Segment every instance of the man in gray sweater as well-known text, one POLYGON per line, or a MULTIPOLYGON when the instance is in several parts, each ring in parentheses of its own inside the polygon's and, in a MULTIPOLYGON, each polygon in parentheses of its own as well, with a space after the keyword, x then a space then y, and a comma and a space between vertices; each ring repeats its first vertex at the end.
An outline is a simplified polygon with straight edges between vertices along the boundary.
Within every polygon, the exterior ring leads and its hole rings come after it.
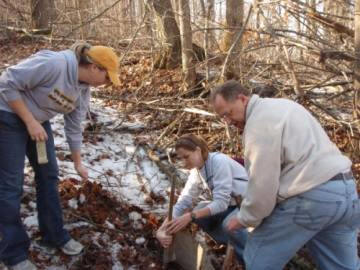
POLYGON ((244 150, 245 166, 249 175, 248 189, 238 214, 228 224, 228 230, 250 227, 255 229, 249 234, 244 253, 244 258, 247 270, 282 269, 301 247, 307 246, 319 269, 359 269, 360 265, 357 250, 357 238, 360 221, 360 204, 354 179, 351 170, 351 161, 339 151, 329 138, 317 120, 302 106, 292 101, 285 99, 261 98, 251 93, 236 81, 228 81, 212 91, 210 100, 217 114, 229 124, 241 129, 244 150))

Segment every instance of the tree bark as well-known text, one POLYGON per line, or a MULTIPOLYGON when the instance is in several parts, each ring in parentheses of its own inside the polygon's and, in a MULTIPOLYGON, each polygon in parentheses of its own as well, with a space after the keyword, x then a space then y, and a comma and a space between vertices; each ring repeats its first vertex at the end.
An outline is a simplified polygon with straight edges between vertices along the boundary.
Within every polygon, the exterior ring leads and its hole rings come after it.
MULTIPOLYGON (((227 29, 224 34, 222 42, 222 49, 224 52, 228 52, 235 40, 238 34, 241 30, 243 24, 244 4, 244 0, 226 0, 226 25, 227 29)), ((231 61, 226 67, 226 69, 224 73, 225 79, 238 79, 240 75, 240 61, 239 56, 241 49, 241 40, 235 46, 231 53, 230 57, 231 61)))
POLYGON ((205 20, 203 24, 204 26, 204 42, 203 40, 204 48, 204 55, 206 62, 206 82, 208 83, 210 75, 210 71, 208 58, 209 40, 209 28, 211 17, 213 13, 214 8, 213 3, 215 1, 207 1, 207 2, 206 6, 204 0, 201 0, 200 2, 202 10, 202 14, 204 19, 205 20))
POLYGON ((32 21, 31 19, 32 28, 39 29, 51 29, 52 27, 52 23, 56 15, 55 8, 54 0, 31 0, 30 5, 31 3, 31 15, 32 21))
MULTIPOLYGON (((309 30, 311 30, 310 35, 310 36, 315 37, 317 36, 317 25, 316 21, 310 19, 312 18, 308 17, 309 25, 309 30)), ((309 0, 308 4, 310 8, 309 9, 310 12, 317 13, 317 9, 316 4, 317 6, 316 0, 309 0)))
MULTIPOLYGON (((90 8, 89 1, 90 0, 77 0, 77 4, 79 20, 79 24, 81 25, 89 19, 90 17, 88 10, 90 8)), ((86 40, 90 35, 91 37, 91 24, 87 24, 81 27, 81 29, 80 34, 81 32, 81 39, 82 39, 86 40)))
MULTIPOLYGON (((261 24, 261 19, 259 5, 262 1, 263 0, 255 0, 253 5, 256 11, 255 20, 255 25, 257 32, 257 36, 258 42, 260 42, 261 36, 260 32, 261 24)), ((286 14, 287 14, 286 10, 285 13, 286 14)))
POLYGON ((157 30, 157 34, 159 39, 161 43, 161 51, 154 63, 155 68, 173 68, 177 67, 180 63, 181 59, 181 47, 180 32, 177 24, 175 18, 173 10, 172 11, 171 1, 152 0, 146 2, 151 8, 155 16, 155 21, 157 30))
POLYGON ((194 87, 195 83, 196 77, 195 67, 193 59, 192 38, 191 24, 189 3, 188 0, 179 0, 179 12, 181 40, 182 50, 182 68, 185 87, 186 89, 190 89, 194 87))
POLYGON ((357 120, 358 119, 360 118, 360 69, 360 0, 356 0, 355 3, 355 14, 354 18, 355 28, 355 42, 354 42, 356 61, 355 59, 354 72, 354 89, 355 93, 354 98, 354 116, 357 120))

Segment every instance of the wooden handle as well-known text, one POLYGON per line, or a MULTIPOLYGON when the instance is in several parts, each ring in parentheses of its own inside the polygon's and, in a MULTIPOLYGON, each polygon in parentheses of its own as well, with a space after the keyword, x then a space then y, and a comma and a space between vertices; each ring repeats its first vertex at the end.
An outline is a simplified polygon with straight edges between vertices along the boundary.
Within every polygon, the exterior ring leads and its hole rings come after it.
MULTIPOLYGON (((176 179, 172 174, 171 177, 171 187, 169 204, 168 215, 168 221, 171 221, 172 219, 173 212, 173 208, 175 197, 175 179, 176 179)), ((173 260, 174 255, 174 246, 172 243, 171 246, 168 248, 164 249, 163 258, 163 265, 166 266, 169 262, 173 260)), ((175 234, 173 237, 173 243, 174 241, 175 234)))

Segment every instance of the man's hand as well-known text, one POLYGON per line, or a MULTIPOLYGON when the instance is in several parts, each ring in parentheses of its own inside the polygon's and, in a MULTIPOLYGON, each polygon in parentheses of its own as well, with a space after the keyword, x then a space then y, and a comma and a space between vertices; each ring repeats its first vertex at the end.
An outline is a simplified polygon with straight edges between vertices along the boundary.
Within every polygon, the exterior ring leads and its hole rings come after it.
POLYGON ((170 221, 167 227, 167 228, 166 232, 169 234, 174 234, 179 231, 186 227, 191 221, 191 213, 186 213, 181 216, 170 221))
POLYGON ((75 169, 80 176, 81 176, 82 180, 88 180, 88 172, 87 168, 82 165, 83 164, 77 164, 79 165, 75 165, 75 169))
POLYGON ((227 224, 227 228, 229 231, 233 231, 235 230, 244 228, 243 226, 236 217, 232 217, 232 219, 231 217, 227 224))

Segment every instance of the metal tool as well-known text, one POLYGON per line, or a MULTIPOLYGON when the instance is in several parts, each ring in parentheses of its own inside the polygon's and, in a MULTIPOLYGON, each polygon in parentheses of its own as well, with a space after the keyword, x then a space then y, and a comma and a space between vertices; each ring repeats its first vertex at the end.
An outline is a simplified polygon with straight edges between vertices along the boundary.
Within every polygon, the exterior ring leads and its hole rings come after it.
POLYGON ((40 164, 44 164, 48 163, 48 161, 46 149, 46 142, 44 141, 37 141, 36 144, 37 155, 38 159, 38 163, 40 164))

